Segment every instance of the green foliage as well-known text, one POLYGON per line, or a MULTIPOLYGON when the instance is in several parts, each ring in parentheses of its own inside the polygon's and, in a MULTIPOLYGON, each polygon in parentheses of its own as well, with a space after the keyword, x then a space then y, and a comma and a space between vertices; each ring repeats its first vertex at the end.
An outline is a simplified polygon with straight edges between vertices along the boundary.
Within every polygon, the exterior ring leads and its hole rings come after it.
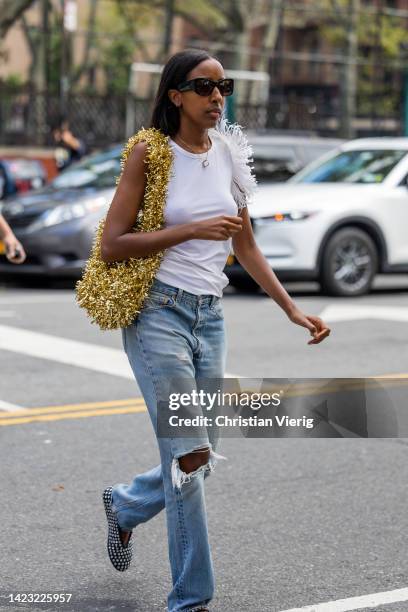
POLYGON ((121 94, 127 92, 130 68, 134 58, 137 47, 136 32, 142 32, 149 26, 156 15, 154 9, 150 10, 146 7, 141 7, 139 3, 123 6, 119 0, 105 3, 104 12, 98 12, 97 30, 105 32, 105 38, 98 37, 96 45, 99 61, 99 65, 105 73, 106 85, 106 93, 121 94))
MULTIPOLYGON (((395 66, 395 62, 402 61, 402 43, 406 42, 408 22, 395 16, 379 13, 375 14, 361 3, 357 19, 357 35, 360 52, 357 59, 361 61, 357 67, 357 113, 361 115, 374 114, 378 116, 388 116, 398 113, 401 95, 399 91, 390 88, 385 78, 386 68, 380 65, 389 63, 389 70, 399 70, 395 66)), ((319 29, 320 35, 338 50, 344 49, 347 42, 347 23, 350 16, 348 10, 350 0, 322 0, 325 18, 321 22, 319 29)))
MULTIPOLYGON (((162 62, 161 52, 162 50, 166 0, 160 0, 149 2, 142 0, 135 0, 131 3, 120 0, 105 1, 104 11, 98 13, 98 29, 108 35, 103 39, 98 39, 97 45, 99 62, 105 73, 107 93, 123 94, 127 91, 130 67, 136 56, 144 61, 151 62, 162 62), (145 38, 149 38, 151 32, 150 44, 146 43, 145 38)), ((174 15, 181 15, 187 20, 205 31, 209 27, 213 34, 217 28, 228 27, 228 17, 220 8, 225 2, 212 2, 208 0, 195 0, 189 4, 183 0, 174 3, 174 15)))
MULTIPOLYGON (((357 18, 357 34, 360 46, 365 47, 379 44, 382 54, 388 58, 398 58, 401 54, 401 44, 407 40, 407 32, 408 22, 391 15, 373 13, 373 7, 365 7, 362 3, 357 18)), ((321 0, 321 19, 319 27, 320 34, 335 46, 345 47, 347 32, 347 23, 350 17, 349 12, 349 0, 321 0)))
POLYGON ((2 80, 2 84, 10 91, 11 90, 17 91, 24 87, 25 83, 25 82, 20 73, 13 73, 8 75, 2 80))
POLYGON ((396 58, 401 56, 401 52, 402 44, 407 42, 408 38, 408 19, 405 24, 401 24, 401 19, 397 19, 396 17, 388 17, 381 20, 381 45, 385 56, 391 58, 396 58))
POLYGON ((103 50, 103 54, 101 64, 105 71, 107 82, 106 87, 108 93, 117 94, 122 94, 127 92, 130 69, 133 60, 134 48, 133 42, 128 37, 123 37, 115 40, 111 40, 103 50))
MULTIPOLYGON (((223 28, 227 27, 229 23, 228 16, 228 2, 219 1, 217 2, 213 2, 206 0, 194 0, 194 2, 186 3, 185 0, 179 0, 175 5, 175 12, 181 14, 187 18, 192 18, 197 23, 202 24, 203 28, 223 28)), ((248 1, 242 3, 245 11, 245 4, 249 5, 248 1)))

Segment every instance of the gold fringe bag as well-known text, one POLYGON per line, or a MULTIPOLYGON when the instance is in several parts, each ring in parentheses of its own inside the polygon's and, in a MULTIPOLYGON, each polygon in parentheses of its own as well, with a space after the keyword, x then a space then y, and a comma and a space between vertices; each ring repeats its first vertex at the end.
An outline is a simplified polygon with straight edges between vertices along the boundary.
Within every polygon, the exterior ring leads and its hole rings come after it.
MULTIPOLYGON (((165 250, 149 255, 118 262, 104 262, 101 258, 101 240, 106 218, 105 216, 100 222, 96 232, 90 257, 84 270, 82 278, 76 285, 76 299, 80 307, 85 309, 92 322, 97 324, 101 330, 110 330, 129 326, 140 311, 147 296, 163 257, 165 250)), ((154 128, 142 129, 130 138, 123 149, 121 159, 121 173, 116 182, 118 184, 123 173, 126 162, 134 146, 144 140, 147 144, 146 161, 148 168, 145 192, 141 208, 132 231, 150 232, 160 230, 164 225, 164 209, 173 155, 168 139, 161 131, 154 128)))

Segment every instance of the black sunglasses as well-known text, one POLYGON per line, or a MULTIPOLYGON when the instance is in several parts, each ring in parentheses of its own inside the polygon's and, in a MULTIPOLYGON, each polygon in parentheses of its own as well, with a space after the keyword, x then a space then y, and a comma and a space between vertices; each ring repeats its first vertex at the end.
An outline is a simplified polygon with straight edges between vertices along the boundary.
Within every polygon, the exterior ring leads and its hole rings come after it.
POLYGON ((206 78, 196 78, 191 80, 185 81, 178 85, 177 90, 181 92, 191 90, 201 96, 206 96, 210 95, 215 87, 218 88, 222 96, 228 96, 232 95, 234 88, 234 80, 230 78, 222 79, 216 81, 206 78))

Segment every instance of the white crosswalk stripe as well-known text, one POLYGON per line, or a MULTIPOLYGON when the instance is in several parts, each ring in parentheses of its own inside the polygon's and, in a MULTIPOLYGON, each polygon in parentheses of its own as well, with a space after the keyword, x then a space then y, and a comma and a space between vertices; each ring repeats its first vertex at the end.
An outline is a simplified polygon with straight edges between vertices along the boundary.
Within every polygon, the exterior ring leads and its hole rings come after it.
POLYGON ((398 306, 364 305, 333 304, 325 307, 318 316, 326 322, 343 321, 367 319, 373 319, 404 322, 408 321, 408 310, 406 307, 398 306))
POLYGON ((4 411, 11 412, 19 410, 21 410, 26 409, 18 405, 8 402, 0 400, 0 411, 4 411))
MULTIPOLYGON (((69 339, 10 326, 0 325, 0 349, 49 360, 64 364, 83 368, 127 379, 133 380, 134 376, 125 353, 122 349, 116 349, 69 339)), ((225 377, 235 377, 235 375, 226 372, 225 377)))
MULTIPOLYGON (((382 592, 327 602, 319 604, 305 606, 281 611, 282 612, 347 612, 355 610, 372 609, 379 609, 378 605, 388 605, 396 603, 408 601, 408 589, 404 588, 391 591, 382 592)), ((408 609, 404 606, 404 610, 408 609)))
POLYGON ((124 350, 115 349, 32 331, 10 326, 0 325, 0 349, 54 361, 64 364, 83 368, 128 379, 134 378, 124 350))

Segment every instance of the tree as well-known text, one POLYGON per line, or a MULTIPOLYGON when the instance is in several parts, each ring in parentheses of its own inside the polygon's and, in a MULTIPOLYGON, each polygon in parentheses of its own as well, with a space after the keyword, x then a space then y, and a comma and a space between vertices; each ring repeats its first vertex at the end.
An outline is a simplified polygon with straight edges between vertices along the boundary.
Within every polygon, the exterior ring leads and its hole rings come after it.
POLYGON ((398 60, 402 61, 401 52, 402 46, 407 37, 407 27, 401 24, 401 20, 386 9, 383 0, 377 0, 376 4, 367 7, 360 4, 360 0, 325 0, 325 7, 331 10, 333 16, 323 20, 320 30, 322 36, 326 37, 333 45, 344 49, 344 61, 341 66, 339 80, 341 87, 341 132, 346 137, 353 137, 352 120, 358 114, 371 115, 374 120, 375 116, 396 113, 401 92, 387 86, 384 74, 388 68, 394 72, 398 67, 398 60))
POLYGON ((97 12, 98 8, 99 0, 90 0, 90 5, 86 30, 86 37, 83 54, 82 62, 75 69, 71 77, 71 82, 77 84, 82 77, 86 76, 89 84, 91 85, 93 70, 92 71, 93 65, 92 52, 96 45, 97 12))
POLYGON ((23 14, 36 0, 1 0, 0 9, 0 39, 3 39, 9 29, 23 14))
MULTIPOLYGON (((204 0, 195 0, 188 9, 185 2, 170 0, 114 0, 116 1, 104 4, 104 11, 98 15, 98 28, 105 33, 105 37, 97 41, 99 61, 105 73, 108 92, 124 93, 127 89, 130 68, 133 61, 137 60, 149 63, 164 63, 168 54, 169 40, 172 27, 172 21, 175 16, 181 16, 195 27, 200 34, 209 41, 217 39, 218 27, 227 29, 227 19, 211 3, 204 0), (146 33, 151 31, 156 44, 152 45, 145 42, 146 33)), ((155 84, 152 79, 150 86, 150 96, 154 93, 155 84)))

